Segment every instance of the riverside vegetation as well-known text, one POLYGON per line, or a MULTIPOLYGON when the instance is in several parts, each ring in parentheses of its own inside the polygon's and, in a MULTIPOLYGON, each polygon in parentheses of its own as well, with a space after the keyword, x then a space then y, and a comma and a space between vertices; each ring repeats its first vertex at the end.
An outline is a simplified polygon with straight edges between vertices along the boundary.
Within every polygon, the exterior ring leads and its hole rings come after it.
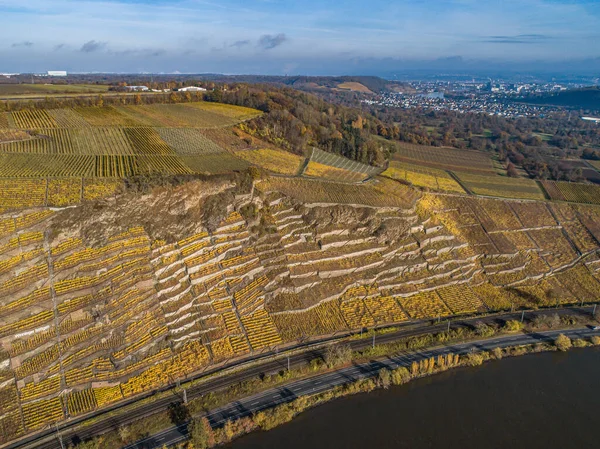
POLYGON ((534 345, 515 346, 471 353, 464 355, 452 354, 424 359, 409 366, 391 370, 383 368, 376 375, 336 387, 326 392, 297 398, 290 402, 256 413, 249 417, 226 422, 224 426, 213 429, 204 415, 214 409, 231 402, 283 385, 292 381, 313 376, 354 364, 362 363, 381 357, 393 356, 403 352, 422 350, 445 344, 455 343, 501 335, 547 330, 598 322, 600 314, 593 319, 583 316, 549 316, 539 317, 524 323, 514 320, 505 321, 502 325, 479 323, 472 327, 462 327, 445 332, 409 337, 387 344, 380 344, 358 351, 353 351, 343 344, 329 345, 323 352, 322 357, 316 358, 306 365, 272 375, 262 376, 192 400, 185 406, 173 406, 171 410, 146 418, 118 430, 80 444, 77 448, 105 449, 129 444, 172 425, 189 421, 189 440, 177 446, 182 449, 204 449, 224 444, 247 433, 259 430, 268 430, 288 422, 303 411, 343 396, 368 392, 378 388, 387 388, 393 385, 402 385, 414 379, 439 373, 453 368, 480 365, 487 361, 547 351, 566 351, 570 349, 600 345, 600 337, 572 340, 561 333, 553 343, 541 342, 534 345))

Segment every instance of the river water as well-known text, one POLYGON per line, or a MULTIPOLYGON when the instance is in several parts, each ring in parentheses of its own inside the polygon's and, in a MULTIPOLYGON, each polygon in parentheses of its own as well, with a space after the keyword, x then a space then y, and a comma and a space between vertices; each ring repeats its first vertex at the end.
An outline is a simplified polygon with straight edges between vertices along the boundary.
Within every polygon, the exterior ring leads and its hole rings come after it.
POLYGON ((600 448, 600 348, 590 348, 564 353, 544 353, 490 362, 477 368, 462 368, 412 382, 406 385, 340 399, 303 413, 292 422, 270 431, 253 433, 230 444, 228 449, 361 449, 365 448, 392 449, 402 448, 419 449, 441 448, 448 449, 513 449, 517 448, 570 449, 600 448))

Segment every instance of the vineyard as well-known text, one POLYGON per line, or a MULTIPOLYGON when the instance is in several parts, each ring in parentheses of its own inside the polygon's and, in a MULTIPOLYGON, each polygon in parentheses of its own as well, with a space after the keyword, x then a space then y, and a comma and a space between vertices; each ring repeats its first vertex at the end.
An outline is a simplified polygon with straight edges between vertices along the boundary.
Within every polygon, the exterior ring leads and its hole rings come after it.
MULTIPOLYGON (((244 160, 226 152, 218 142, 228 133, 220 130, 261 113, 251 109, 215 103, 207 104, 170 105, 89 107, 47 110, 25 110, 17 112, 0 113, 0 120, 7 125, 0 133, 0 178, 78 178, 81 185, 81 178, 120 178, 157 173, 169 175, 225 173, 247 169, 248 163, 244 160), (216 137, 217 141, 210 139, 211 134, 216 137)), ((67 205, 76 194, 56 192, 48 201, 40 201, 37 196, 29 201, 30 205, 67 205), (56 194, 70 199, 56 200, 56 194)), ((229 130, 233 137, 227 137, 234 148, 236 136, 229 130)), ((10 200, 5 200, 3 205, 10 206, 10 200)))
POLYGON ((545 197, 535 180, 503 177, 497 175, 489 176, 474 175, 467 173, 456 173, 466 187, 475 194, 486 196, 492 196, 508 198, 543 200, 545 197))
POLYGON ((591 204, 600 204, 600 186, 589 184, 582 184, 566 182, 544 181, 541 183, 551 199, 555 200, 591 204))
POLYGON ((93 200, 115 194, 123 184, 119 179, 101 178, 97 179, 91 178, 72 178, 45 178, 23 179, 12 179, 0 178, 0 209, 18 209, 36 207, 64 207, 78 204, 85 200, 93 200))
POLYGON ((392 161, 389 166, 382 174, 382 176, 409 183, 414 186, 434 190, 461 193, 465 193, 462 188, 446 171, 422 166, 392 161))
POLYGON ((495 175, 496 171, 494 170, 490 156, 486 153, 468 150, 461 150, 453 148, 439 147, 431 147, 400 142, 394 142, 396 151, 393 155, 393 160, 418 165, 422 165, 443 170, 448 170, 485 175, 495 175))
POLYGON ((391 324, 513 309, 548 307, 600 299, 600 207, 547 201, 534 181, 493 175, 490 161, 480 154, 440 148, 428 149, 405 147, 413 162, 393 160, 386 172, 315 149, 310 160, 272 148, 230 150, 229 141, 244 141, 228 126, 259 113, 242 108, 208 103, 11 112, 0 116, 18 134, 17 126, 44 126, 25 140, 0 143, 0 428, 0 445, 23 435, 175 383, 223 362, 282 349, 283 345, 391 324), (210 174, 243 170, 254 164, 280 175, 269 175, 258 169, 252 183, 240 188, 234 176, 195 180, 142 193, 122 189, 130 176, 143 173, 210 174), (461 182, 478 195, 506 196, 513 199, 441 194, 435 191, 461 193, 461 186, 449 173, 434 166, 450 158, 456 167, 469 159, 478 174, 459 172, 461 182), (171 193, 182 201, 164 201, 171 193), (308 162, 303 176, 294 176, 308 162))
MULTIPOLYGON (((596 222, 589 206, 552 205, 425 193, 421 198, 410 187, 381 177, 361 186, 298 178, 272 177, 258 182, 255 194, 256 213, 268 232, 263 232, 235 210, 250 202, 250 196, 237 198, 238 204, 211 230, 202 227, 169 242, 155 239, 142 226, 112 227, 112 232, 99 244, 89 247, 82 235, 51 231, 57 213, 42 208, 34 212, 5 214, 0 221, 0 351, 10 374, 0 396, 5 413, 0 418, 0 427, 13 426, 15 431, 2 436, 5 440, 158 388, 190 375, 214 363, 254 353, 275 350, 285 343, 409 320, 434 320, 442 317, 524 307, 545 307, 598 299, 599 271, 594 264, 577 263, 576 247, 590 255, 599 250, 588 223, 596 222), (343 215, 334 220, 340 204, 345 206, 343 215)), ((121 183, 117 178, 63 178, 20 180, 0 179, 11 204, 63 207, 90 198, 108 195, 121 183)), ((99 209, 93 219, 102 222, 107 212, 99 209)), ((230 153, 220 152, 211 154, 218 158, 230 153)))
POLYGON ((356 186, 324 182, 314 180, 273 178, 269 179, 260 184, 260 188, 266 192, 271 191, 278 191, 307 203, 346 204, 357 204, 376 207, 410 207, 418 197, 418 193, 406 186, 390 181, 381 180, 377 184, 356 186), (387 197, 382 194, 390 193, 387 197))
POLYGON ((258 166, 275 173, 290 175, 295 175, 299 170, 304 161, 304 158, 282 150, 277 149, 265 148, 266 149, 248 150, 244 150, 236 152, 236 156, 246 161, 251 164, 258 166))
POLYGON ((254 109, 238 106, 219 103, 207 102, 202 102, 198 103, 193 103, 186 105, 193 107, 238 120, 247 120, 259 116, 260 112, 254 109))
POLYGON ((310 160, 303 174, 309 177, 322 178, 334 181, 343 182, 359 182, 364 180, 371 176, 376 175, 382 171, 376 167, 369 166, 337 155, 314 148, 311 151, 310 160))

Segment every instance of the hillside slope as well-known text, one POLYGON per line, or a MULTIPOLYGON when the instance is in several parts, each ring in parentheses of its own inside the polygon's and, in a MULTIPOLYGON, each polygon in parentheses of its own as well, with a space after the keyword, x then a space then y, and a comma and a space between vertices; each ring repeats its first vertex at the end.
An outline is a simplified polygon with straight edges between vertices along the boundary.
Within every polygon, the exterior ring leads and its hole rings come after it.
POLYGON ((164 385, 223 360, 338 331, 445 316, 524 307, 536 307, 597 300, 600 289, 599 229, 600 209, 589 206, 485 199, 420 193, 394 181, 378 178, 363 185, 346 185, 307 179, 274 177, 250 181, 246 178, 224 177, 220 179, 162 186, 144 193, 131 190, 69 208, 56 209, 40 208, 14 211, 0 216, 0 433, 3 443, 45 426, 164 385))

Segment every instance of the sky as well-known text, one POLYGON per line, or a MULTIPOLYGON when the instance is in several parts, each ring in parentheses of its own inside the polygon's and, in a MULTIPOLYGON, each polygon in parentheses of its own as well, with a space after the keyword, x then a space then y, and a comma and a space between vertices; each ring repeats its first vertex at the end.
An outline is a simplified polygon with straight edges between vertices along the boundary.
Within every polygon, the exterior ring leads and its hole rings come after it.
POLYGON ((490 67, 503 69, 596 70, 600 75, 600 0, 301 0, 7 0, 0 0, 0 72, 40 72, 48 70, 67 70, 71 72, 104 72, 203 73, 301 75, 381 74, 410 69, 461 70, 490 67))

